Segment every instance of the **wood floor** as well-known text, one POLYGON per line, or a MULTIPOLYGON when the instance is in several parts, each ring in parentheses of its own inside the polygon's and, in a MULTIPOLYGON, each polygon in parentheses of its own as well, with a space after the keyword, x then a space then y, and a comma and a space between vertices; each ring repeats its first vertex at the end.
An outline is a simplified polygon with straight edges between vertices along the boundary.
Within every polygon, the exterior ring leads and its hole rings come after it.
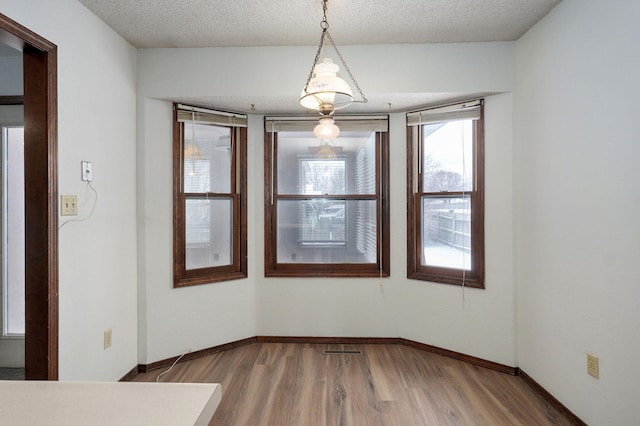
MULTIPOLYGON (((222 384, 223 397, 210 425, 267 425, 271 426, 360 425, 367 426, 444 425, 567 425, 571 423, 530 389, 528 385, 520 378, 401 345, 359 345, 254 343, 249 345, 178 364, 168 373, 161 377, 161 382, 213 382, 222 384), (362 355, 322 354, 326 351, 361 351, 362 355)), ((154 381, 163 370, 157 370, 135 376, 134 381, 154 381)))

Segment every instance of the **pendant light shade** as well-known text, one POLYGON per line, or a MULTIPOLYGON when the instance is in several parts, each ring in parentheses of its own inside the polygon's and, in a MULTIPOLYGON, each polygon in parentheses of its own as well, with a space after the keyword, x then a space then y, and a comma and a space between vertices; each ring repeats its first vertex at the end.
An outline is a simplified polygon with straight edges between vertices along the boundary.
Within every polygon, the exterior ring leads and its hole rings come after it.
POLYGON ((315 65, 313 69, 313 76, 306 87, 301 93, 300 104, 304 107, 308 109, 316 110, 323 114, 329 114, 335 110, 349 106, 353 101, 353 94, 351 89, 347 83, 341 78, 336 75, 340 68, 329 58, 325 58, 322 63, 315 65))
POLYGON ((314 134, 318 139, 325 140, 332 140, 337 138, 340 134, 340 130, 337 125, 334 124, 334 119, 330 117, 324 117, 319 120, 319 124, 315 126, 314 130, 314 134))

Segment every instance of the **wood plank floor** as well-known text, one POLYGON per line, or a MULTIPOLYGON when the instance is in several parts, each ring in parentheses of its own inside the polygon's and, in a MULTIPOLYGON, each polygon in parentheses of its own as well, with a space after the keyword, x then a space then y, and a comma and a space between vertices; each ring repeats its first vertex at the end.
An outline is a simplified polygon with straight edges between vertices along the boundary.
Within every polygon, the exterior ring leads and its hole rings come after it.
MULTIPOLYGON (((223 397, 210 425, 266 425, 270 426, 361 425, 366 426, 449 425, 567 425, 571 423, 530 389, 521 378, 516 377, 401 345, 366 344, 360 345, 255 343, 179 364, 161 378, 161 382, 210 382, 222 384, 223 397), (325 350, 361 351, 362 355, 324 355, 325 350)), ((162 369, 135 376, 134 381, 155 381, 162 369)))

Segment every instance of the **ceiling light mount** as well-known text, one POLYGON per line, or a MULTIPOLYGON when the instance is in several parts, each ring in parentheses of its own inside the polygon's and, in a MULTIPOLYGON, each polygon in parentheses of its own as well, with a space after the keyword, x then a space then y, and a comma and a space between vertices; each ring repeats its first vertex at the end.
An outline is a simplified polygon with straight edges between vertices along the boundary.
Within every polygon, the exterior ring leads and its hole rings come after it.
POLYGON ((305 85, 301 93, 300 104, 306 108, 317 111, 324 116, 332 115, 334 111, 348 106, 354 102, 353 93, 346 81, 336 75, 340 67, 333 63, 333 59, 325 58, 320 64, 319 59, 326 39, 328 39, 347 73, 362 99, 361 101, 354 101, 364 103, 369 102, 358 84, 336 45, 328 30, 329 26, 326 15, 328 0, 323 0, 323 16, 320 26, 322 30, 320 41, 314 60, 305 85))

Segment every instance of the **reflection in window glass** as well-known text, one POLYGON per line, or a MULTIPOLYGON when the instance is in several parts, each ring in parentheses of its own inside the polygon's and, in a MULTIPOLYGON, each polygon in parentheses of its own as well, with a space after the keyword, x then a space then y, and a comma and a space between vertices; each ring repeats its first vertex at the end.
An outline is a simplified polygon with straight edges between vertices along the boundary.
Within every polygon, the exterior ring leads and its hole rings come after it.
POLYGON ((346 169, 345 165, 346 163, 345 159, 305 159, 300 161, 300 185, 302 194, 311 195, 323 195, 346 194, 346 180, 345 175, 346 169))
POLYGON ((186 270, 195 269, 231 264, 231 255, 233 251, 232 242, 232 234, 233 226, 231 214, 232 208, 232 199, 187 199, 186 207, 186 270))
POLYGON ((320 198, 305 200, 279 200, 277 212, 278 222, 278 242, 277 247, 279 263, 368 263, 375 262, 377 249, 376 214, 376 200, 337 200, 320 198))
POLYGON ((277 246, 279 263, 374 263, 377 255, 376 168, 375 132, 351 132, 341 136, 331 148, 334 155, 327 157, 318 153, 318 141, 313 137, 311 147, 305 144, 301 135, 280 139, 278 155, 278 188, 281 193, 296 195, 300 199, 282 199, 277 202, 278 231, 277 246), (371 199, 357 200, 348 197, 355 195, 369 195, 371 199), (341 195, 345 198, 323 198, 331 195, 341 195))
POLYGON ((184 144, 184 193, 203 193, 207 192, 218 193, 231 193, 231 152, 230 148, 231 128, 212 125, 185 123, 184 144))

